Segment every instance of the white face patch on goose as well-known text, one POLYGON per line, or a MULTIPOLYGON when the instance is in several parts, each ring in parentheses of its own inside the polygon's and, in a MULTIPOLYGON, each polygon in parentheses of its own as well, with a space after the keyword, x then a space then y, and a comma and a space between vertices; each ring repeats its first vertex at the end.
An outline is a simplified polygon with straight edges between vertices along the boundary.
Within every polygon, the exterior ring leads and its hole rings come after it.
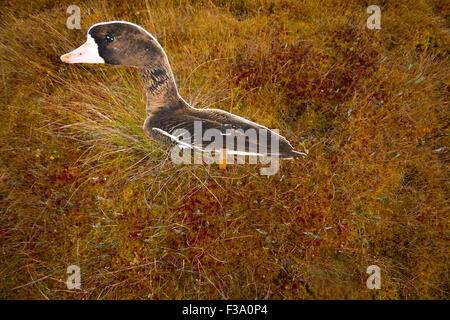
POLYGON ((104 59, 99 55, 98 46, 92 37, 88 33, 87 37, 87 41, 83 45, 76 49, 68 53, 61 56, 61 60, 66 63, 105 63, 104 59))

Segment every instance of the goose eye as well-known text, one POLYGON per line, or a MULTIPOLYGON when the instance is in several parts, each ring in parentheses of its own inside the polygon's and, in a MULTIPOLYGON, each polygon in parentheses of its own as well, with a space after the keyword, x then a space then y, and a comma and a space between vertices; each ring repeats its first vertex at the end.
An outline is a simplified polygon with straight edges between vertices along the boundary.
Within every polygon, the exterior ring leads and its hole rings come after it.
POLYGON ((104 37, 105 40, 109 43, 113 41, 114 41, 114 36, 113 36, 110 34, 106 34, 104 37))

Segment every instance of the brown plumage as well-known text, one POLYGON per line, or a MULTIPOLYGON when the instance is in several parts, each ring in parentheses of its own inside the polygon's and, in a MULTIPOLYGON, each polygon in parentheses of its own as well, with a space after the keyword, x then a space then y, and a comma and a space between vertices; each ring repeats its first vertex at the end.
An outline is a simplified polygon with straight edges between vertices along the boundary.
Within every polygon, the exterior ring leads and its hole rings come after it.
POLYGON ((189 144, 204 151, 213 141, 221 143, 227 151, 256 152, 260 155, 268 155, 283 158, 292 158, 305 157, 305 153, 295 151, 288 141, 283 137, 263 126, 238 116, 219 109, 201 109, 193 108, 180 97, 168 59, 164 51, 155 38, 142 28, 131 23, 119 21, 94 24, 88 31, 88 41, 83 46, 61 57, 64 62, 73 63, 104 63, 115 65, 132 66, 138 68, 146 90, 147 108, 147 116, 143 128, 148 137, 165 145, 171 145, 180 143, 180 132, 188 133, 194 140, 189 144), (245 141, 245 143, 225 147, 229 136, 236 140, 245 141), (208 132, 221 132, 211 141, 205 141, 204 136, 208 132), (279 145, 278 151, 272 148, 272 141, 279 145), (201 123, 201 133, 195 132, 195 128, 199 128, 201 123), (256 135, 251 134, 253 129, 256 135))

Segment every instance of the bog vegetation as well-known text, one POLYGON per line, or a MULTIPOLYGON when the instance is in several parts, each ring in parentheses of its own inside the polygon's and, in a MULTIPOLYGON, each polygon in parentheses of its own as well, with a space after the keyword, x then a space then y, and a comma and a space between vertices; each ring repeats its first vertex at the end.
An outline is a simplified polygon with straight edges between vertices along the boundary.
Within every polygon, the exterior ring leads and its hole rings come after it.
POLYGON ((382 11, 380 31, 366 28, 368 1, 264 0, 144 1, 60 1, 1 1, 0 40, 1 85, 0 108, 0 297, 43 299, 255 299, 372 299, 448 299, 448 162, 449 32, 449 7, 445 0, 377 1, 382 11), (308 151, 308 159, 283 162, 276 176, 261 176, 257 165, 231 165, 222 171, 215 165, 174 165, 165 149, 147 139, 141 128, 145 115, 144 92, 137 72, 129 68, 100 65, 65 65, 58 57, 84 43, 89 25, 107 20, 124 20, 140 24, 156 37, 167 52, 182 96, 194 106, 220 108, 278 130, 300 151, 308 151), (81 7, 81 30, 68 30, 66 8, 73 3, 81 7), (381 270, 381 290, 366 289, 366 268, 377 264, 381 270), (81 266, 81 290, 68 290, 65 284, 69 265, 81 266))

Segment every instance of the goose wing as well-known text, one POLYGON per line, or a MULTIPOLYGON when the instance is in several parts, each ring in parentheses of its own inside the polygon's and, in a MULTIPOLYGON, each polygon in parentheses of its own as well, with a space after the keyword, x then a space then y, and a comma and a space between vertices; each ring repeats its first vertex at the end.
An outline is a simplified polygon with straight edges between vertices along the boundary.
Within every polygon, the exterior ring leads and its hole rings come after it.
POLYGON ((172 113, 169 117, 167 114, 159 116, 155 115, 149 124, 152 130, 178 144, 183 148, 189 148, 201 151, 214 149, 215 150, 225 148, 229 154, 255 155, 262 156, 266 155, 277 156, 287 158, 302 156, 302 153, 297 153, 290 144, 284 137, 269 129, 261 125, 225 111, 217 109, 198 109, 190 107, 183 112, 178 112, 172 113), (272 143, 278 143, 278 150, 273 148, 272 143), (188 139, 183 138, 186 133, 188 139), (232 143, 227 145, 227 141, 232 143))
POLYGON ((203 120, 203 124, 204 130, 210 128, 215 128, 221 130, 225 127, 228 132, 239 141, 245 141, 245 147, 238 144, 238 149, 233 149, 234 151, 243 152, 241 151, 249 152, 249 151, 253 152, 257 150, 260 155, 268 155, 284 157, 297 157, 296 153, 290 143, 285 138, 274 131, 267 128, 261 125, 241 117, 219 109, 195 109, 194 116, 203 120), (272 144, 278 144, 278 151, 272 144))

